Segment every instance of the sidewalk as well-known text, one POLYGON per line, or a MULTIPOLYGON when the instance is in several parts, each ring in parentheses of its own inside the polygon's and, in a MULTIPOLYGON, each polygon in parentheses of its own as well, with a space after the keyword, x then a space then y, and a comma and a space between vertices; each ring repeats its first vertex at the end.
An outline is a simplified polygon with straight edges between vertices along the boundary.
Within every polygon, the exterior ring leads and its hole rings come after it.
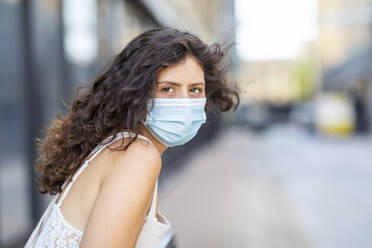
POLYGON ((167 218, 175 229, 178 248, 196 248, 241 247, 264 248, 269 247, 282 248, 305 248, 309 247, 308 239, 304 234, 294 205, 284 189, 260 167, 259 163, 256 159, 253 138, 248 132, 242 132, 232 129, 224 132, 212 143, 193 153, 189 160, 174 177, 170 178, 159 190, 159 209, 167 218))

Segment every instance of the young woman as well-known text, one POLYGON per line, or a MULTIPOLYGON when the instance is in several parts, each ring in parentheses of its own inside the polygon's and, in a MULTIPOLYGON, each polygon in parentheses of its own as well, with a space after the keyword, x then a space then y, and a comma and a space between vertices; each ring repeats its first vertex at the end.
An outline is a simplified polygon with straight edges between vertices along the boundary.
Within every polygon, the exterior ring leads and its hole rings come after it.
POLYGON ((197 36, 171 28, 158 28, 144 32, 133 39, 113 60, 85 91, 75 99, 70 110, 65 114, 52 121, 46 132, 46 138, 38 141, 40 154, 35 169, 42 174, 37 181, 39 192, 55 195, 24 247, 128 247, 145 248, 156 247, 161 243, 164 236, 172 230, 171 224, 157 209, 157 180, 162 167, 161 155, 167 148, 184 144, 194 137, 200 127, 206 120, 206 112, 215 109, 226 111, 236 108, 239 103, 238 93, 229 86, 225 78, 226 68, 221 64, 229 46, 223 48, 217 44, 209 46, 202 42, 197 36))

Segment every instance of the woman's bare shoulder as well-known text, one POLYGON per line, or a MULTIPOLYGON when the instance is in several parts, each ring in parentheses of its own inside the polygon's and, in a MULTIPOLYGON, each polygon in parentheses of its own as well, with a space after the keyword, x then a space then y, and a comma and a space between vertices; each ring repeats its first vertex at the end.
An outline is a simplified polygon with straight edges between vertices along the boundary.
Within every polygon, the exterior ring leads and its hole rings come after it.
MULTIPOLYGON (((103 178, 103 181, 107 180, 110 176, 110 174, 119 172, 117 170, 132 170, 140 172, 149 173, 156 175, 160 174, 161 166, 161 156, 159 152, 154 145, 150 142, 140 138, 138 138, 132 142, 132 143, 126 150, 120 151, 113 151, 109 150, 108 155, 107 153, 109 164, 106 165, 107 169, 105 174, 103 178)), ((125 139, 124 143, 121 143, 122 140, 119 140, 110 145, 111 148, 116 148, 119 146, 125 145, 130 141, 125 139)))
POLYGON ((132 247, 137 239, 143 224, 144 219, 153 195, 155 183, 159 175, 161 168, 161 158, 159 153, 152 143, 138 139, 131 144, 126 151, 110 151, 107 160, 110 164, 108 165, 109 169, 105 176, 87 224, 84 237, 82 241, 82 247, 89 247, 93 244, 97 247, 132 247))

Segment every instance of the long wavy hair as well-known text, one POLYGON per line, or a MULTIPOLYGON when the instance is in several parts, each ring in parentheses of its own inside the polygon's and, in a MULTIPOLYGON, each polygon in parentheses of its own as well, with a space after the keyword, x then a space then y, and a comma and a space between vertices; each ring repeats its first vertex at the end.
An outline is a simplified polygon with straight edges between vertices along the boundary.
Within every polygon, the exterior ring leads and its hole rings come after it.
POLYGON ((226 64, 224 58, 233 44, 222 45, 217 43, 210 45, 205 44, 195 35, 188 32, 166 27, 149 30, 140 34, 128 43, 121 52, 114 57, 94 80, 83 88, 87 89, 81 94, 80 89, 76 98, 65 114, 57 113, 57 118, 51 121, 45 132, 45 138, 37 140, 39 155, 34 166, 35 172, 40 172, 41 176, 36 181, 39 193, 49 193, 53 195, 62 191, 62 186, 66 179, 76 171, 94 148, 106 138, 111 135, 115 138, 117 133, 124 130, 131 131, 137 135, 117 150, 126 150, 137 137, 140 121, 145 119, 148 111, 147 104, 153 97, 158 73, 162 68, 179 63, 188 55, 194 56, 204 71, 206 87, 206 112, 218 110, 223 111, 235 110, 239 104, 239 91, 235 84, 227 83, 226 74, 232 64, 226 64))

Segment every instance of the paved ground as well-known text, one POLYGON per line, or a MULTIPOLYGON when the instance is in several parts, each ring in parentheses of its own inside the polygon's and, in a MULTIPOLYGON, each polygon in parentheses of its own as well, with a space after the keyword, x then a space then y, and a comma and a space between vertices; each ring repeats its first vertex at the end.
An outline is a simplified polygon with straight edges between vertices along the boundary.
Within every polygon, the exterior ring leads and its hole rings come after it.
POLYGON ((216 142, 195 152, 180 172, 176 176, 160 187, 159 209, 175 227, 179 248, 196 247, 252 247, 256 248, 277 247, 295 248, 312 247, 323 248, 372 247, 371 231, 372 227, 372 163, 369 155, 372 147, 372 139, 355 138, 347 141, 340 141, 308 136, 288 126, 281 126, 257 136, 237 128, 230 129, 221 134, 216 142))

